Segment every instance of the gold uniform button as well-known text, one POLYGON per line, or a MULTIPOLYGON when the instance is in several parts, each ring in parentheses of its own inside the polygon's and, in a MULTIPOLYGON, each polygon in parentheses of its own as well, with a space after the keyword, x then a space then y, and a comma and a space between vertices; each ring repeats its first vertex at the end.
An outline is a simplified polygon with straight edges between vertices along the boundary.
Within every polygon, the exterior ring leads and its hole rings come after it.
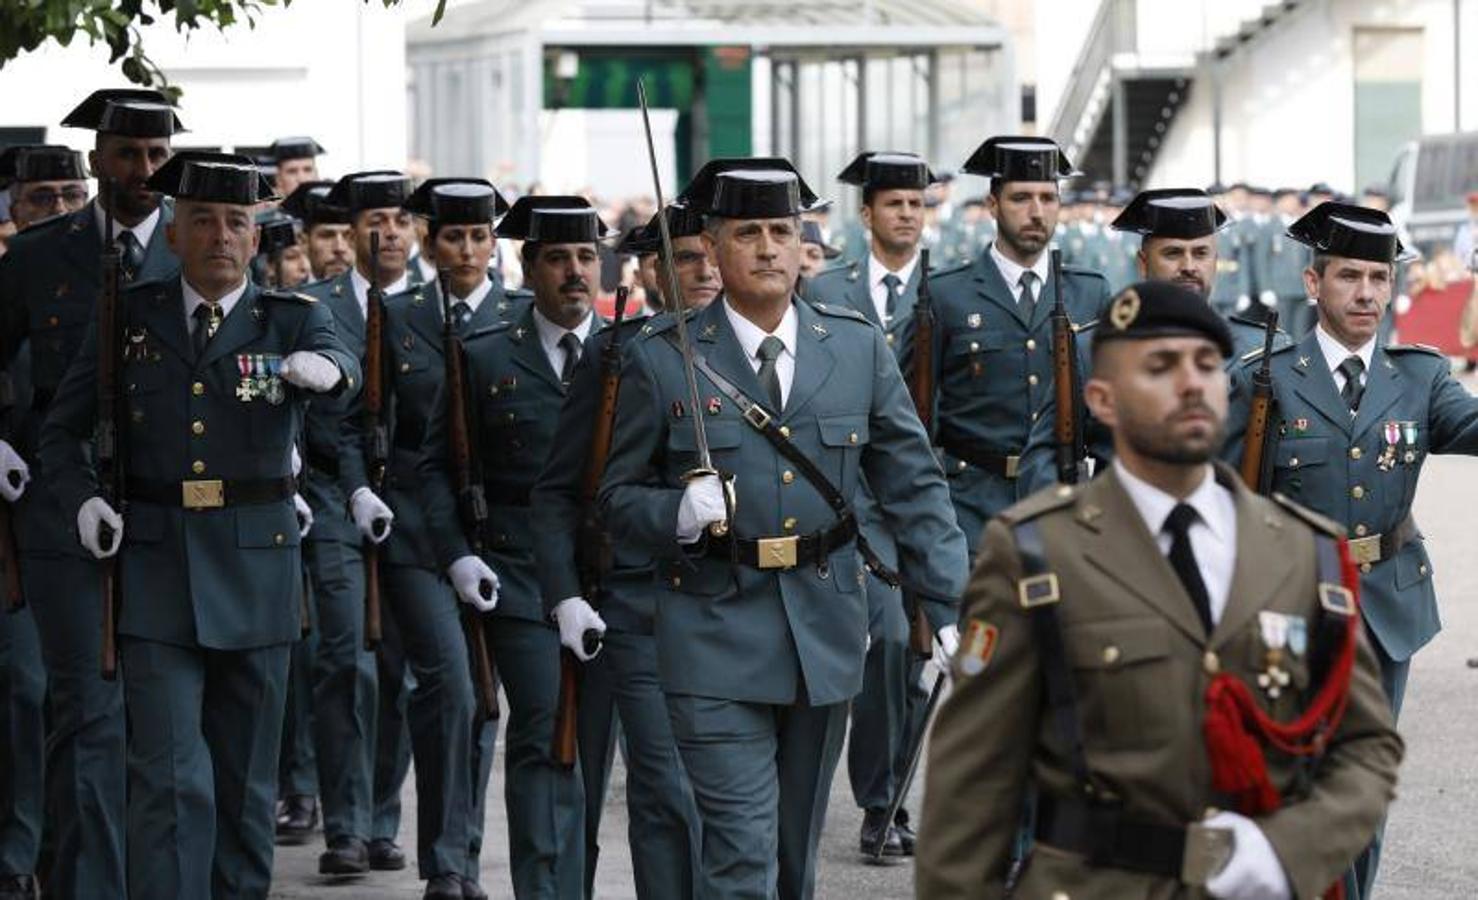
POLYGON ((203 396, 205 392, 205 385, 202 383, 197 381, 192 384, 191 391, 194 396, 203 396))
POLYGON ((59 325, 59 317, 53 315, 48 318, 48 326, 55 327, 59 325))
POLYGON ((789 470, 785 470, 782 474, 781 479, 784 484, 788 485, 793 483, 795 477, 793 472, 789 470))
POLYGON ((1368 532, 1368 528, 1365 524, 1361 523, 1355 526, 1355 533, 1357 537, 1364 537, 1368 532))
POLYGON ((851 432, 848 437, 849 443, 853 444, 857 444, 859 439, 857 432, 851 432))
POLYGON ((778 429, 783 437, 790 438, 791 432, 788 426, 782 426, 778 429))
POLYGON ((1066 498, 1071 496, 1073 490, 1071 486, 1067 485, 1059 485, 1056 489, 1056 496, 1060 498, 1066 498))
POLYGON ((1216 653, 1212 651, 1207 651, 1203 657, 1203 667, 1206 673, 1210 675, 1215 675, 1219 673, 1220 669, 1220 660, 1216 653))
POLYGON ((895 335, 891 333, 886 335, 886 341, 889 346, 893 345, 895 341, 895 335))
POLYGON ((970 352, 979 352, 980 347, 979 343, 972 341, 969 346, 970 352))
POLYGON ((1300 464, 1299 458, 1295 456, 1290 459, 1289 464, 1290 468, 1297 468, 1300 464))
POLYGON ((680 588, 682 583, 680 576, 671 576, 671 586, 674 588, 680 588))
POLYGON ((1362 485, 1357 485, 1352 488, 1351 493, 1352 498, 1358 500, 1363 498, 1365 494, 1365 490, 1362 485))
POLYGON ((788 532, 794 530, 797 525, 797 519, 793 517, 787 517, 783 520, 782 525, 783 529, 788 532))
POLYGON ((957 471, 965 471, 968 467, 968 463, 962 459, 957 462, 957 471))
POLYGON ((410 366, 408 362, 402 362, 400 366, 400 371, 403 373, 409 372, 410 366))
POLYGON ((1034 386, 1038 384, 1039 380, 1038 376, 1034 374, 1030 374, 1028 378, 1028 384, 1034 386))
POLYGON ((1349 453, 1351 459, 1358 460, 1362 457, 1362 450, 1358 447, 1351 447, 1349 453))
POLYGON ((1429 568, 1427 564, 1420 564, 1418 570, 1420 575, 1424 576, 1428 574, 1429 568))
POLYGON ((1372 571, 1372 566, 1370 562, 1365 562, 1360 564, 1360 571, 1366 575, 1372 571))
POLYGON ((273 537, 273 541, 275 545, 282 546, 285 542, 285 538, 284 534, 280 533, 275 533, 273 537))
POLYGON ((206 469, 206 465, 202 460, 197 460, 192 463, 191 469, 194 474, 203 474, 206 469))
POLYGON ((1104 648, 1102 652, 1102 658, 1104 663, 1108 665, 1113 665, 1120 659, 1121 651, 1117 646, 1109 645, 1104 648))
POLYGON ((205 432, 205 426, 202 421, 196 420, 191 424, 191 431, 194 436, 202 436, 205 432))
POLYGON ((1057 891, 1052 894, 1052 900, 1070 900, 1070 896, 1064 891, 1057 891))
POLYGON ((1033 411, 1030 418, 1034 423, 1038 418, 1040 413, 1033 411))
POLYGON ((1034 339, 1029 338, 1026 342, 1026 348, 1029 352, 1036 349, 1036 343, 1034 339))

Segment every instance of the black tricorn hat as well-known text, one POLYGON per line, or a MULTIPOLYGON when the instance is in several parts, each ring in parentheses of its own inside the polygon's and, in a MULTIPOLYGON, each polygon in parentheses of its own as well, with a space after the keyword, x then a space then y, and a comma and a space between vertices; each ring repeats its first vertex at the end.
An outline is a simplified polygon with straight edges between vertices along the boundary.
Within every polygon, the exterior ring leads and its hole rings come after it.
POLYGON ((1199 294, 1172 282, 1151 280, 1138 282, 1122 290, 1111 300, 1107 311, 1093 332, 1093 347, 1112 340, 1138 340, 1162 337, 1187 336, 1204 337, 1216 343, 1223 357, 1228 359, 1233 353, 1232 335, 1226 322, 1199 294))
POLYGON ((837 176, 838 181, 872 190, 900 189, 911 190, 924 190, 938 180, 923 159, 912 153, 887 151, 883 152, 869 152, 860 153, 837 176))
MULTIPOLYGON (((659 252, 661 248, 660 226, 655 213, 645 224, 630 229, 613 248, 616 253, 627 255, 642 255, 659 252)), ((703 217, 692 210, 670 203, 666 209, 667 221, 670 237, 675 239, 700 235, 703 230, 703 217)))
POLYGON ((606 238, 609 229, 584 197, 564 195, 536 195, 520 197, 496 227, 496 234, 500 237, 543 243, 593 243, 606 238))
POLYGON ((393 170, 370 170, 345 175, 337 181, 327 197, 327 203, 345 210, 350 217, 365 210, 400 207, 408 200, 412 193, 411 179, 403 173, 393 170))
POLYGON ((1044 182, 1080 175, 1057 144, 1049 138, 1030 136, 997 136, 987 140, 965 161, 962 170, 971 174, 999 179, 1005 182, 1014 181, 1044 182))
POLYGON ((828 244, 825 239, 819 223, 811 220, 803 220, 802 225, 802 231, 801 238, 802 242, 816 245, 822 248, 824 259, 837 259, 842 253, 841 249, 828 244))
POLYGON ((294 136, 275 139, 269 146, 271 158, 275 163, 304 158, 312 158, 327 152, 313 138, 306 136, 294 136))
POLYGON ((163 92, 147 89, 126 88, 122 89, 100 89, 88 96, 62 120, 61 125, 132 137, 168 137, 186 130, 163 92))
POLYGON ((334 181, 322 180, 302 182, 282 202, 281 209, 304 223, 305 227, 311 227, 322 224, 349 224, 349 217, 346 211, 327 202, 327 198, 334 185, 334 181))
POLYGON ((269 257, 281 251, 298 244, 300 222, 293 217, 273 210, 258 221, 259 237, 258 253, 269 257))
POLYGON ((1189 240, 1205 237, 1219 231, 1226 223, 1226 216, 1206 192, 1192 188, 1148 189, 1137 194, 1110 225, 1116 230, 1132 232, 1148 237, 1176 238, 1189 240))
POLYGON ((1326 200, 1289 225, 1286 234, 1290 238, 1313 249, 1315 253, 1385 263, 1406 262, 1416 258, 1418 254, 1405 248, 1399 238, 1397 230, 1385 212, 1365 207, 1326 200))
POLYGON ((703 166, 684 189, 675 202, 699 214, 731 218, 784 218, 823 208, 830 202, 821 200, 801 177, 790 161, 782 157, 715 158, 703 166))
POLYGON ((146 183, 148 189, 179 200, 240 205, 252 205, 275 198, 276 194, 250 157, 202 151, 183 151, 172 156, 146 183))
POLYGON ((436 225, 488 224, 509 210, 509 205, 491 183, 483 179, 463 178, 434 178, 425 180, 406 201, 403 208, 429 219, 436 225))
POLYGON ((6 148, 0 155, 0 187, 13 183, 80 180, 88 178, 87 170, 80 152, 62 145, 17 145, 6 148))

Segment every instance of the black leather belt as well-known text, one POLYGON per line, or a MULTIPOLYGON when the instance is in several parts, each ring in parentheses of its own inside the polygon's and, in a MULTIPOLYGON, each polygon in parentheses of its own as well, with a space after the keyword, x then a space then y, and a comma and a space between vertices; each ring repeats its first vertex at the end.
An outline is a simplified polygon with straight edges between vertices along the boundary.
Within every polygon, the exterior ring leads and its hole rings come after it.
POLYGON ((130 479, 127 486, 128 500, 188 509, 208 509, 232 506, 257 505, 280 501, 291 497, 295 491, 295 480, 289 476, 280 478, 264 479, 207 479, 170 482, 141 479, 130 479))
POLYGON ((424 437, 424 433, 420 430, 411 431, 405 428, 401 428, 396 431, 393 443, 396 449, 412 453, 418 453, 421 449, 424 437))
POLYGON ((940 436, 940 445, 946 452, 960 460, 1003 478, 1017 479, 1020 453, 1009 454, 1003 453, 997 448, 945 433, 940 436))
POLYGON ((503 506, 526 507, 530 505, 531 486, 525 486, 521 488, 501 488, 490 483, 485 483, 485 489, 487 501, 490 505, 503 506))
POLYGON ((733 558, 740 564, 763 570, 782 570, 795 568, 802 565, 823 563, 833 551, 853 541, 857 534, 855 517, 849 514, 836 522, 831 528, 809 534, 755 539, 733 537, 723 538, 708 537, 707 555, 727 559, 733 558))
POLYGON ((308 468, 333 478, 337 478, 340 472, 339 462, 336 457, 310 447, 306 453, 308 468))
POLYGON ((1186 827, 1133 821, 1125 818, 1117 807, 1087 805, 1079 801, 1043 793, 1038 796, 1036 830, 1036 840, 1051 847, 1086 856, 1089 865, 1130 870, 1179 880, 1182 875, 1186 842, 1186 827))
POLYGON ((1413 517, 1409 513, 1396 527, 1384 533, 1349 538, 1348 543, 1352 560, 1357 564, 1369 564, 1393 558, 1404 546, 1420 534, 1413 517))

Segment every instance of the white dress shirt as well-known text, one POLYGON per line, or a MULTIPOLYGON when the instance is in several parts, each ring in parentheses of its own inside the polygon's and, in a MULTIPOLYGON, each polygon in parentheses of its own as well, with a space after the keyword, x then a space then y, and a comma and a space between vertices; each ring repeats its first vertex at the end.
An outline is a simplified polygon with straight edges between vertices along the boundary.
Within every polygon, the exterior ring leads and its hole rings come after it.
POLYGON ((1191 547, 1208 594, 1212 623, 1219 622, 1226 607, 1236 562, 1237 530, 1235 502, 1232 493, 1217 482, 1212 467, 1206 464, 1201 485, 1183 501, 1132 475, 1117 458, 1113 464, 1116 474, 1162 553, 1170 553, 1172 539, 1165 527, 1166 520, 1178 503, 1183 502, 1197 510, 1198 518, 1188 529, 1191 547))
POLYGON ((1372 337, 1366 344, 1354 351, 1349 350, 1323 329, 1322 324, 1317 324, 1315 328, 1316 339, 1338 391, 1343 392, 1347 378, 1338 368, 1351 355, 1359 356, 1365 366, 1361 374, 1361 385, 1368 383, 1368 376, 1372 361, 1376 338, 1372 337))
POLYGON ((594 313, 588 313, 584 320, 574 329, 566 329, 545 317, 538 309, 533 308, 533 317, 541 346, 556 377, 562 375, 566 352, 559 342, 566 333, 573 333, 583 344, 591 330, 594 319, 594 313))
MULTIPOLYGON (((993 240, 989 252, 1016 302, 1020 303, 1022 290, 1021 276, 1028 269, 1001 253, 993 240)), ((1044 251, 1030 268, 1036 275, 1037 279, 1032 301, 1039 299, 1050 272, 1050 255, 1044 251)))
POLYGON ((416 259, 417 265, 421 273, 423 281, 429 283, 436 283, 439 274, 434 261, 429 258, 423 251, 416 259))
MULTIPOLYGON (((126 227, 115 218, 112 223, 113 227, 112 239, 115 243, 122 232, 129 231, 133 233, 141 248, 147 248, 154 232, 161 219, 162 212, 160 207, 156 207, 154 211, 136 226, 126 227)), ((94 202, 93 206, 99 234, 103 235, 106 224, 106 216, 100 203, 94 202)))
POLYGON ((908 284, 917 265, 919 257, 916 252, 907 264, 896 271, 889 270, 874 254, 869 254, 868 273, 870 295, 876 311, 878 320, 886 324, 889 320, 886 312, 889 289, 883 284, 883 278, 890 273, 896 275, 900 282, 898 290, 900 297, 908 284))
MULTIPOLYGON (((351 283, 362 317, 367 318, 368 294, 370 283, 356 268, 351 268, 351 283)), ((405 290, 409 287, 409 273, 407 272, 390 285, 384 288, 383 294, 387 297, 405 290)))
POLYGON ((484 300, 488 295, 493 287, 491 279, 485 276, 482 281, 467 297, 459 297, 451 290, 450 302, 448 305, 454 307, 458 302, 466 303, 471 314, 475 314, 484 300))
MULTIPOLYGON (((187 333, 193 335, 197 323, 194 317, 195 310, 206 302, 205 298, 196 291, 182 275, 181 279, 182 291, 184 302, 184 311, 187 333)), ((247 282, 244 278, 239 286, 219 299, 218 304, 221 311, 221 320, 224 321, 246 290, 247 282)))
POLYGON ((782 342, 784 349, 776 361, 776 373, 781 392, 782 408, 788 399, 795 373, 795 357, 798 335, 798 319, 793 302, 788 304, 781 321, 773 333, 767 332, 734 310, 724 299, 724 312, 752 368, 757 373, 762 363, 757 354, 761 342, 772 334, 782 342))

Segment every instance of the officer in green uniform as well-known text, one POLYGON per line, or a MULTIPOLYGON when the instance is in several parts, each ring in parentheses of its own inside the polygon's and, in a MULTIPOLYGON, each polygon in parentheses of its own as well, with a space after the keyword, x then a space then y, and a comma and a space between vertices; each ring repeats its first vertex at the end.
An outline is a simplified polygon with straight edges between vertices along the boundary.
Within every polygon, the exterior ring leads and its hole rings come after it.
MULTIPOLYGON (((1052 282, 1047 244, 1055 229, 1059 205, 1059 181, 1075 172, 1056 144, 1042 137, 996 137, 985 142, 964 165, 966 171, 992 179, 988 204, 999 229, 995 241, 970 264, 931 274, 930 286, 937 318, 934 358, 937 390, 937 439, 958 518, 968 545, 973 547, 987 519, 1018 499, 1017 468, 1038 409, 1053 390, 1049 313, 1057 286, 1052 282)), ((1105 278, 1096 272, 1064 265, 1062 290, 1070 319, 1080 323, 1096 321, 1110 296, 1105 278)))
MULTIPOLYGON (((325 875, 358 875, 372 869, 404 868, 404 855, 393 842, 398 830, 399 778, 393 784, 396 816, 384 833, 379 828, 378 794, 373 777, 379 762, 374 752, 386 736, 405 732, 398 716, 386 715, 385 693, 396 698, 405 672, 377 673, 374 656, 364 651, 364 582, 361 527, 342 513, 349 505, 344 479, 348 458, 359 454, 358 448, 345 446, 341 431, 350 397, 310 402, 306 422, 305 491, 319 524, 309 535, 308 556, 317 610, 317 655, 313 665, 315 745, 323 794, 325 849, 318 866, 325 875)), ((362 361, 364 353, 365 311, 371 280, 388 296, 414 283, 407 267, 411 215, 400 208, 410 193, 409 179, 400 173, 384 170, 346 175, 324 198, 304 197, 310 212, 322 210, 348 219, 350 243, 355 249, 353 267, 334 278, 309 285, 304 291, 325 304, 346 347, 362 361), (369 252, 372 233, 379 236, 378 270, 369 252)), ((392 768, 399 768, 400 752, 392 752, 392 768)))
MULTIPOLYGON (((584 664, 580 699, 581 761, 587 793, 598 784, 603 796, 604 784, 588 770, 601 762, 603 731, 583 726, 587 716, 601 717, 600 694, 612 693, 619 713, 626 752, 630 849, 638 897, 689 898, 704 896, 697 879, 699 842, 697 809, 678 754, 658 677, 653 621, 655 613, 650 555, 625 549, 617 535, 609 535, 613 554, 609 570, 601 573, 601 596, 590 601, 608 625, 601 654, 584 664), (596 752, 588 752, 585 744, 596 735, 596 752)), ((542 598, 550 615, 562 600, 582 595, 578 561, 588 548, 582 547, 582 489, 603 382, 602 361, 606 346, 618 338, 620 351, 627 352, 647 317, 639 314, 624 321, 619 338, 609 327, 587 340, 556 429, 551 451, 531 497, 534 532, 541 536, 535 548, 542 598)), ((667 214, 677 276, 685 308, 703 308, 718 295, 718 275, 702 243, 702 217, 689 210, 669 205, 667 214)), ((622 246, 644 259, 658 257, 661 245, 656 218, 628 233, 622 246)), ((586 793, 587 859, 593 863, 591 815, 599 810, 586 793)), ((660 273, 651 286, 661 292, 660 273)))
MULTIPOLYGON (((1197 189, 1171 188, 1140 192, 1112 224, 1112 228, 1137 233, 1142 237, 1137 262, 1141 278, 1174 283, 1209 301, 1219 277, 1218 237, 1229 226, 1227 217, 1208 195, 1197 189)), ((1055 393, 1048 396, 1038 413, 1020 468, 1022 489, 1030 493, 1056 482, 1054 425, 1058 406, 1055 393)), ((1233 354, 1227 367, 1239 365, 1239 358, 1260 351, 1266 342, 1266 326, 1234 314, 1223 316, 1233 340, 1233 354)), ((1112 435, 1084 409, 1080 410, 1087 454, 1101 467, 1113 458, 1112 435)), ((1098 322, 1075 323, 1078 374, 1091 371, 1090 337, 1098 322)), ((1292 343, 1285 332, 1275 334, 1275 348, 1292 343)))
POLYGON ((1280 326, 1296 339, 1302 338, 1312 325, 1303 276, 1310 256, 1305 248, 1288 237, 1286 231, 1300 215, 1303 208, 1298 192, 1290 188, 1280 188, 1272 193, 1274 210, 1260 228, 1253 246, 1251 275, 1260 305, 1280 312, 1280 326))
POLYGON ((98 135, 89 157, 92 171, 107 184, 106 194, 78 211, 48 219, 14 238, 0 264, 0 346, 4 367, 35 391, 28 408, 14 410, 9 434, 16 453, 32 457, 29 486, 15 509, 15 528, 21 545, 24 586, 39 634, 47 672, 50 720, 47 767, 49 825, 56 837, 56 867, 44 880, 56 897, 123 897, 125 878, 125 723, 122 686, 98 678, 101 626, 97 572, 76 540, 75 508, 62 501, 51 473, 35 459, 41 425, 80 343, 99 296, 106 210, 112 213, 113 239, 120 247, 122 283, 162 277, 177 265, 164 233, 173 211, 146 182, 170 155, 170 137, 183 127, 157 91, 127 89, 94 92, 62 121, 67 126, 93 129, 98 135), (29 342, 29 371, 16 373, 19 348, 29 342))
POLYGON ((182 153, 156 172, 144 186, 177 199, 177 218, 164 227, 181 264, 180 276, 135 284, 119 299, 123 348, 119 383, 126 398, 126 505, 121 514, 97 493, 96 476, 84 447, 97 421, 98 337, 91 329, 59 389, 41 435, 41 461, 52 474, 63 509, 75 509, 76 535, 97 559, 120 554, 120 666, 129 716, 128 885, 133 896, 266 898, 272 870, 273 797, 290 646, 299 634, 300 524, 292 497, 291 453, 306 395, 339 392, 358 381, 359 367, 335 336, 329 312, 302 295, 259 291, 245 275, 257 243, 251 208, 271 194, 249 158, 220 154, 182 153))
MULTIPOLYGON (((0 733, 7 737, 0 749, 0 900, 35 896, 34 872, 37 867, 43 820, 46 674, 35 620, 29 605, 0 615, 0 733)), ((47 218, 77 211, 87 202, 86 170, 79 152, 55 145, 18 145, 0 152, 0 189, 10 198, 13 221, 22 232, 47 218)), ((13 361, 4 377, 7 385, 3 414, 14 418, 20 410, 28 410, 35 397, 30 387, 29 343, 13 361)), ((0 495, 6 504, 15 504, 24 494, 31 470, 9 441, 0 453, 9 459, 0 476, 0 495)), ((17 527, 12 509, 12 528, 17 527)))
POLYGON ((335 182, 329 181, 310 181, 302 183, 282 201, 281 209, 301 222, 304 229, 304 241, 313 281, 334 278, 347 272, 354 264, 354 247, 349 226, 349 217, 345 211, 329 204, 327 198, 335 182))
MULTIPOLYGON (((927 696, 920 687, 921 662, 909 649, 909 622, 899 590, 875 576, 868 578, 869 638, 862 691, 853 702, 847 766, 854 799, 865 814, 858 847, 867 860, 881 837, 885 856, 912 855, 914 839, 906 808, 899 807, 896 824, 887 822, 887 809, 905 767, 912 738, 923 725, 922 716, 927 696)), ((927 276, 919 267, 919 244, 923 231, 925 191, 935 180, 926 163, 914 154, 864 152, 837 175, 839 181, 862 187, 861 217, 872 239, 866 259, 827 273, 810 283, 807 300, 850 308, 882 328, 888 345, 899 355, 907 346, 898 340, 911 321, 920 278, 927 276)), ((865 538, 888 566, 896 566, 896 547, 866 489, 855 500, 865 538)))
MULTIPOLYGON (((567 771, 554 758, 552 745, 558 700, 560 644, 588 660, 581 637, 588 630, 605 632, 606 624, 583 597, 564 598, 548 617, 540 595, 530 528, 530 493, 550 451, 560 409, 587 339, 600 322, 592 309, 600 278, 598 243, 608 231, 584 198, 565 196, 529 196, 520 199, 498 225, 498 236, 521 240, 525 282, 534 290, 534 304, 515 322, 500 322, 471 333, 466 343, 468 398, 476 398, 479 452, 487 498, 486 559, 500 581, 498 608, 481 621, 510 706, 505 741, 505 802, 514 895, 580 897, 585 874, 582 778, 578 762, 567 771)), ((454 566, 471 557, 449 478, 448 413, 443 402, 428 427, 420 487, 439 557, 454 566)), ((479 813, 484 791, 477 791, 479 813)))
MULTIPOLYGON (((1218 229, 1216 243, 1217 263, 1216 276, 1210 299, 1211 307, 1224 317, 1229 318, 1248 309, 1252 293, 1249 267, 1247 259, 1251 249, 1244 243, 1239 210, 1231 209, 1229 226, 1218 229)), ((1205 192, 1226 212, 1224 200, 1233 193, 1221 184, 1213 184, 1205 192)))
POLYGON ((269 155, 274 168, 275 186, 280 195, 284 197, 290 196, 301 184, 319 179, 316 158, 326 152, 313 138, 305 136, 276 138, 269 147, 269 155))
POLYGON ((898 537, 902 579, 925 600, 934 628, 949 632, 965 570, 965 545, 951 514, 943 479, 882 332, 853 310, 800 302, 793 292, 800 253, 800 214, 818 200, 785 160, 715 160, 702 169, 678 202, 709 217, 704 236, 725 280, 724 296, 686 322, 699 382, 697 406, 690 399, 673 316, 666 315, 643 327, 624 368, 612 453, 600 494, 606 523, 633 551, 653 555, 657 569, 655 629, 659 672, 677 745, 694 790, 702 826, 702 879, 709 897, 810 897, 829 784, 840 754, 848 702, 861 689, 868 616, 857 519, 850 505, 864 473, 887 526, 898 537), (732 498, 696 451, 700 423, 716 468, 732 478, 732 498))
MULTIPOLYGON (((1431 563, 1411 510, 1422 466, 1431 453, 1478 455, 1478 401, 1452 377, 1447 357, 1430 347, 1385 345, 1377 337, 1378 324, 1390 300, 1395 264, 1409 258, 1385 212, 1327 201, 1290 225, 1286 238, 1308 247, 1314 256, 1304 275, 1305 292, 1317 300, 1318 323, 1298 344, 1276 350, 1271 363, 1275 403, 1272 489, 1339 521, 1348 529, 1352 554, 1361 571, 1361 609, 1380 666, 1381 680, 1393 712, 1399 716, 1412 656, 1441 630, 1431 563)), ((1243 454, 1252 373, 1261 365, 1259 353, 1235 369, 1225 457, 1235 464, 1243 454)), ((1380 836, 1356 865, 1361 895, 1369 897, 1379 858, 1380 836)))

